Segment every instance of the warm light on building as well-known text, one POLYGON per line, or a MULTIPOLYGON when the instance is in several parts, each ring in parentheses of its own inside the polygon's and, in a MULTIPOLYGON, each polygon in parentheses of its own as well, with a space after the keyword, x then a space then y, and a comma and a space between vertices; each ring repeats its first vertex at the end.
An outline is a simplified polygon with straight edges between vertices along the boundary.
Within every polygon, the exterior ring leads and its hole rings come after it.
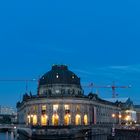
POLYGON ((119 115, 120 120, 122 117, 122 115, 119 115))
POLYGON ((55 112, 59 111, 58 110, 59 105, 58 104, 54 104, 56 105, 53 105, 53 111, 55 112))
POLYGON ((70 125, 71 123, 71 115, 70 114, 66 114, 64 117, 64 125, 70 125))
POLYGON ((84 115, 84 125, 88 125, 88 116, 86 115, 84 115))
POLYGON ((65 105, 64 108, 65 106, 65 110, 69 110, 70 109, 69 105, 65 105))
POLYGON ((41 118, 41 124, 42 126, 46 126, 48 121, 48 116, 46 115, 42 115, 41 118))
POLYGON ((130 121, 131 119, 131 118, 128 114, 125 119, 126 121, 130 121))
POLYGON ((112 114, 112 118, 115 118, 117 116, 114 114, 112 114))
POLYGON ((54 114, 52 117, 52 125, 57 126, 59 123, 59 118, 58 114, 54 114))
POLYGON ((33 125, 37 125, 37 115, 33 115, 33 125))
POLYGON ((81 125, 81 117, 78 113, 75 118, 75 124, 77 125, 81 125))

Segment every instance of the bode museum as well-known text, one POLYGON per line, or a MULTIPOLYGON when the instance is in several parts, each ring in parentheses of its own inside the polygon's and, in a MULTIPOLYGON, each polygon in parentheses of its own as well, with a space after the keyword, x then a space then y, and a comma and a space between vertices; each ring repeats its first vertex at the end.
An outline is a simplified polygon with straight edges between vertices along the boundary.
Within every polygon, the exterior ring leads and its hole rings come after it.
POLYGON ((42 127, 47 126, 83 126, 90 126, 98 124, 107 124, 118 123, 120 118, 118 117, 112 117, 112 114, 119 115, 121 110, 118 104, 103 100, 103 99, 99 98, 96 94, 90 93, 87 95, 85 95, 80 82, 80 79, 76 74, 69 70, 67 66, 63 65, 53 65, 51 70, 45 74, 39 79, 38 90, 37 94, 36 95, 28 94, 27 93, 23 95, 23 97, 22 101, 17 103, 18 119, 18 123, 21 124, 25 124, 28 126, 38 126, 42 127))

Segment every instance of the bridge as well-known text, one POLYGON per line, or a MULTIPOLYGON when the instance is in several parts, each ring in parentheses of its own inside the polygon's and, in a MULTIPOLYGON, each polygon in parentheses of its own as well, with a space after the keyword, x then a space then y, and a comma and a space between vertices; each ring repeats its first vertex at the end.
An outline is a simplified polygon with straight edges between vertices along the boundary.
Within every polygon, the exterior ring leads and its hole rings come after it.
POLYGON ((86 137, 87 137, 88 140, 93 140, 91 139, 98 140, 103 140, 101 139, 107 140, 107 137, 109 140, 109 138, 113 140, 118 140, 123 138, 127 138, 129 140, 134 140, 131 138, 139 138, 140 140, 140 130, 125 129, 121 127, 116 126, 115 133, 115 137, 112 137, 111 135, 111 131, 112 125, 102 124, 95 125, 79 126, 43 126, 45 127, 37 126, 32 126, 28 127, 25 125, 0 124, 0 131, 6 132, 7 131, 14 132, 15 135, 19 134, 20 136, 30 138, 36 138, 44 140, 44 137, 50 139, 54 139, 54 135, 57 139, 72 139, 70 140, 80 139, 80 140, 86 137), (132 135, 133 137, 130 136, 132 135))

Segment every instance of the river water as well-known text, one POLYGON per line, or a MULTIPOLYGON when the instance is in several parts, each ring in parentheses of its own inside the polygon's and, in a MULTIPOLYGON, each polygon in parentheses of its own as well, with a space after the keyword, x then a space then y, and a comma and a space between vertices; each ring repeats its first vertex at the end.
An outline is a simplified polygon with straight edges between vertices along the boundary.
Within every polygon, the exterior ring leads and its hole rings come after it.
POLYGON ((9 132, 1 133, 0 131, 0 140, 16 140, 14 137, 14 136, 13 132, 9 132))

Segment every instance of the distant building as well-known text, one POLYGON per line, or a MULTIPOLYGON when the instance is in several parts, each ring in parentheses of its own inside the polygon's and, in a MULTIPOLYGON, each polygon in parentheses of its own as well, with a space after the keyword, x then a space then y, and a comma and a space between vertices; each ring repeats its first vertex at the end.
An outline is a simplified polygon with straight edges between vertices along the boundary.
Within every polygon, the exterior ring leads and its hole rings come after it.
POLYGON ((17 123, 17 114, 13 108, 12 107, 0 106, 0 124, 4 124, 2 123, 6 124, 17 123))
POLYGON ((137 122, 137 118, 135 108, 134 110, 134 105, 130 98, 129 97, 127 98, 109 98, 103 99, 117 104, 118 104, 118 105, 121 109, 121 122, 123 123, 127 123, 131 124, 132 123, 136 123, 137 122))
POLYGON ((140 124, 140 105, 136 105, 134 106, 136 113, 137 119, 137 123, 140 124))
POLYGON ((15 115, 16 113, 14 109, 15 108, 4 106, 0 106, 0 115, 15 115))

